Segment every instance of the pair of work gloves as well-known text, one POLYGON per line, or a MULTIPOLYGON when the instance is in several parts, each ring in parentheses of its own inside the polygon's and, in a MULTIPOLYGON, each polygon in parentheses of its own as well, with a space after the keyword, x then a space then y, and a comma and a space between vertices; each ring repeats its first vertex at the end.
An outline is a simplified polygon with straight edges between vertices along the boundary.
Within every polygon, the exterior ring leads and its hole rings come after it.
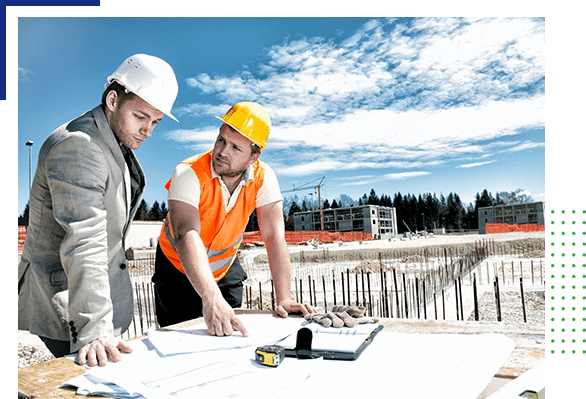
POLYGON ((304 324, 308 324, 312 322, 316 322, 326 327, 331 327, 340 328, 345 326, 349 327, 353 327, 358 324, 371 323, 378 323, 379 319, 371 317, 366 317, 366 308, 362 306, 335 305, 330 312, 309 314, 304 317, 304 324))

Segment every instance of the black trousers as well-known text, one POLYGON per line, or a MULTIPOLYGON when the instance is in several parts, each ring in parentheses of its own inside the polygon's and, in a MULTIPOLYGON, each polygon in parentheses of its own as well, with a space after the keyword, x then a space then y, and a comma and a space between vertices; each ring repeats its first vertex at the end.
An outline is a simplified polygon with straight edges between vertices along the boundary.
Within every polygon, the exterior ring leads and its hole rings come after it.
POLYGON ((47 348, 56 358, 63 357, 71 353, 70 348, 70 342, 68 341, 55 340, 47 337, 39 336, 39 337, 43 342, 47 348))
MULTIPOLYGON (((151 280, 154 284, 155 300, 155 308, 158 324, 163 327, 203 316, 202 309, 202 300, 191 284, 186 275, 178 270, 166 257, 159 246, 157 246, 155 262, 155 272, 151 280)), ((221 293, 229 305, 234 308, 241 307, 243 291, 243 282, 247 276, 237 257, 226 274, 218 283, 221 293)))

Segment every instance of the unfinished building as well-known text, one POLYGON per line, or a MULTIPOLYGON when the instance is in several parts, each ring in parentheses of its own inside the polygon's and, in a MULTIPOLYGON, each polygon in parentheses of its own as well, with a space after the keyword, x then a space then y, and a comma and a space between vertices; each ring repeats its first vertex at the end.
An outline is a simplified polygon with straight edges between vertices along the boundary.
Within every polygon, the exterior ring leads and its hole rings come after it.
POLYGON ((389 238, 397 235, 397 231, 396 212, 395 208, 375 205, 365 205, 360 206, 337 208, 330 208, 323 210, 311 210, 298 212, 293 215, 294 219, 294 231, 312 231, 321 230, 323 216, 323 231, 335 232, 362 231, 373 235, 374 238, 389 238))
POLYGON ((544 216, 544 202, 531 202, 533 203, 501 205, 497 205, 488 207, 482 207, 478 209, 478 216, 479 234, 486 234, 486 225, 490 223, 513 224, 534 224, 545 225, 544 216))

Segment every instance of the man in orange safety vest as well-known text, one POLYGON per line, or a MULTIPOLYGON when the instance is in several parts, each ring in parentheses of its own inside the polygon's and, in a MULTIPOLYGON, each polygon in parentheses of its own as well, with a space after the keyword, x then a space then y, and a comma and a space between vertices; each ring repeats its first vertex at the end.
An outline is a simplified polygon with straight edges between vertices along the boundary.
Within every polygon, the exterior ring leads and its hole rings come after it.
POLYGON ((210 334, 220 336, 230 335, 236 330, 248 336, 247 328, 235 315, 233 308, 242 306, 243 282, 247 277, 236 255, 250 215, 256 209, 260 231, 265 242, 276 294, 277 312, 281 317, 287 317, 288 313, 299 312, 304 315, 317 312, 312 306, 295 302, 291 293, 291 266, 285 240, 281 193, 276 175, 267 164, 259 160, 260 152, 264 150, 271 127, 270 118, 258 103, 242 102, 235 105, 220 119, 222 123, 213 149, 185 160, 178 165, 167 185, 169 211, 161 231, 157 250, 154 275, 156 312, 159 325, 164 326, 203 316, 210 334))

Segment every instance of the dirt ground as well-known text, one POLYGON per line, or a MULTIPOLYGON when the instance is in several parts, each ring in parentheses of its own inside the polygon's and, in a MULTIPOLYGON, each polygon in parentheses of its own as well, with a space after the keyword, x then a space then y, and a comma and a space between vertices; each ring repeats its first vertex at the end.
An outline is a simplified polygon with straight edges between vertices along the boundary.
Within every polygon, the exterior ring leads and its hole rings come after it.
MULTIPOLYGON (((410 239, 373 240, 360 242, 308 243, 288 246, 292 262, 298 262, 300 258, 305 262, 322 262, 325 252, 330 260, 337 256, 344 260, 358 260, 365 261, 378 259, 379 253, 386 251, 407 256, 410 262, 415 257, 431 253, 451 250, 456 251, 464 246, 472 247, 481 245, 488 246, 496 251, 500 249, 520 258, 545 258, 545 232, 532 232, 530 233, 507 233, 483 235, 473 234, 451 235, 433 235, 410 239)), ((38 338, 27 333, 19 331, 19 368, 54 358, 38 338)), ((543 323, 544 301, 542 293, 529 293, 527 304, 529 322, 534 320, 539 324, 543 323)), ((267 263, 266 250, 263 246, 244 249, 240 252, 240 256, 248 259, 253 264, 267 263)), ((481 320, 495 320, 493 297, 489 293, 480 300, 481 320)), ((131 275, 152 275, 152 262, 146 261, 131 265, 131 275)), ((522 314, 518 310, 503 314, 503 321, 518 322, 522 314)), ((503 302, 510 301, 518 308, 519 299, 517 294, 504 294, 503 302)), ((270 297, 263 298, 263 308, 268 308, 270 297)))
MULTIPOLYGON (((517 254, 521 257, 532 258, 541 258, 545 256, 545 232, 516 232, 514 233, 484 234, 468 234, 432 235, 409 239, 391 239, 356 242, 306 243, 288 246, 292 263, 301 260, 319 262, 325 251, 330 259, 337 255, 340 259, 351 260, 377 259, 379 253, 401 253, 405 256, 428 253, 439 253, 445 249, 456 250, 463 247, 473 247, 483 245, 493 250, 495 254, 505 251, 509 254, 517 254)), ((266 251, 261 247, 242 250, 240 255, 250 258, 256 263, 267 263, 266 251)))

